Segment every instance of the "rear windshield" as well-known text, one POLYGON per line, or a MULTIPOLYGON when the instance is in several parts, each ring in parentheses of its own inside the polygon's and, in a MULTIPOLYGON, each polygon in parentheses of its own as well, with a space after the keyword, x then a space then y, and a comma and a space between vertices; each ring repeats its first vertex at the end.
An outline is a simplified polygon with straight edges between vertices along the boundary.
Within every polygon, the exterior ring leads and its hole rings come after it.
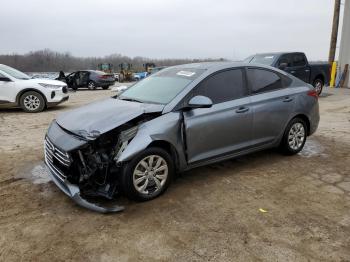
POLYGON ((141 102, 161 104, 167 104, 173 99, 189 84, 201 75, 205 70, 203 69, 194 69, 190 68, 186 69, 172 68, 167 68, 169 69, 164 69, 155 74, 148 77, 132 86, 121 94, 119 98, 122 99, 128 99, 135 100, 141 102))

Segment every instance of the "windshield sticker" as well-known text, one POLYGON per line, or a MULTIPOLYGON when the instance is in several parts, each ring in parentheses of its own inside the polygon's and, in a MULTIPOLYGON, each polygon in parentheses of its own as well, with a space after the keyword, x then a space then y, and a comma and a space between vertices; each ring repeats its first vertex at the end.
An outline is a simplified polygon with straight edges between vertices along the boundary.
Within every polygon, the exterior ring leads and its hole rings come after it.
POLYGON ((176 74, 182 76, 190 77, 196 74, 195 72, 185 71, 180 71, 176 74))
POLYGON ((273 56, 266 56, 263 58, 268 59, 273 59, 275 57, 273 56))

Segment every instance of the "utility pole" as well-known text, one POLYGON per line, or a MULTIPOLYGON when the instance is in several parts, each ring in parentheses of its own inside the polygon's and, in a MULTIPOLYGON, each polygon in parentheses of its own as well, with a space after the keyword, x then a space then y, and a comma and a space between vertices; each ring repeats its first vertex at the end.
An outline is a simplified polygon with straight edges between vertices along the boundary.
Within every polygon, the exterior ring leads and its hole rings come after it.
POLYGON ((329 62, 331 65, 335 59, 336 48, 337 42, 338 30, 339 24, 340 8, 341 4, 341 0, 335 0, 334 12, 333 19, 332 32, 330 44, 329 58, 329 62))

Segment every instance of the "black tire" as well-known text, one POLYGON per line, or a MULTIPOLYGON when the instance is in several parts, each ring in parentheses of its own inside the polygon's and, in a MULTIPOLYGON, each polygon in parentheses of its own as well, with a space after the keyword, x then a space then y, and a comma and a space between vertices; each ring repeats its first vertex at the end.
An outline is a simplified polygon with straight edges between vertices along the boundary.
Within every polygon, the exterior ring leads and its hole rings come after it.
POLYGON ((314 80, 313 85, 318 95, 320 95, 322 92, 324 85, 324 81, 322 79, 318 78, 314 80))
MULTIPOLYGON (((152 148, 148 148, 135 157, 129 162, 125 164, 122 174, 121 179, 121 191, 130 199, 138 201, 146 201, 151 200, 163 194, 170 184, 174 175, 174 164, 173 159, 168 152, 161 148, 154 147, 152 148), (163 185, 160 190, 153 192, 149 192, 149 194, 143 194, 138 191, 134 185, 134 170, 138 167, 140 162, 151 155, 160 156, 166 162, 168 169, 167 177, 165 180, 163 185)), ((152 186, 149 181, 148 185, 152 186)), ((156 187, 156 185, 153 186, 156 187)))
POLYGON ((299 153, 303 148, 305 144, 307 137, 308 129, 307 131, 307 126, 304 120, 300 118, 295 118, 290 121, 285 130, 280 146, 281 152, 287 155, 293 155, 299 153), (296 127, 300 126, 300 124, 303 128, 303 138, 302 142, 298 139, 295 137, 301 137, 301 135, 294 135, 291 133, 295 133, 296 127), (293 145, 292 146, 294 140, 295 141, 297 142, 293 145))
POLYGON ((87 86, 89 90, 95 90, 97 87, 94 81, 89 81, 87 86))
POLYGON ((76 91, 78 89, 75 85, 74 87, 73 85, 72 90, 76 91))
POLYGON ((19 101, 20 105, 20 106, 25 112, 34 113, 40 112, 43 111, 46 106, 46 104, 45 100, 41 94, 37 92, 33 91, 29 91, 22 94, 19 101))
POLYGON ((110 87, 108 86, 103 86, 102 89, 104 90, 106 90, 110 87))

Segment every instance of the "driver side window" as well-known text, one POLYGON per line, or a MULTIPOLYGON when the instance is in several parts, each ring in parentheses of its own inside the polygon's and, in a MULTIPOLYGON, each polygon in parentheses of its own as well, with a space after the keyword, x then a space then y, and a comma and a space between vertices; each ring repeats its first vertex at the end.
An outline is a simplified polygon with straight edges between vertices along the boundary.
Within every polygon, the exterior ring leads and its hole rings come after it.
POLYGON ((215 104, 221 103, 241 98, 247 95, 247 91, 243 79, 243 73, 241 69, 232 69, 219 72, 205 79, 194 88, 193 96, 199 96, 197 95, 205 96, 211 99, 214 105, 215 104))
POLYGON ((292 60, 290 55, 285 55, 281 57, 279 61, 278 66, 281 66, 281 64, 287 64, 287 67, 292 67, 292 60))

